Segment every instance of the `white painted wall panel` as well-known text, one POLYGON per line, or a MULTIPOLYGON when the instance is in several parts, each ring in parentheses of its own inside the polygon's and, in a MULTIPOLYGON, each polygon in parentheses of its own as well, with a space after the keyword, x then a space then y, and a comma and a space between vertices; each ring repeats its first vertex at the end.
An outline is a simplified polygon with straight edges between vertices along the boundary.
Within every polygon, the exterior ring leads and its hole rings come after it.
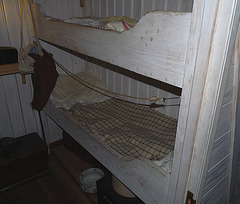
MULTIPOLYGON (((35 112, 31 109, 30 103, 32 99, 32 86, 30 76, 26 76, 27 83, 23 85, 21 76, 18 73, 13 75, 1 76, 0 79, 0 106, 1 104, 0 113, 0 137, 16 137, 25 134, 37 131, 38 133, 38 119, 35 112)), ((1 30, 0 46, 7 46, 14 47, 19 50, 21 46, 21 38, 19 1, 15 0, 9 1, 0 1, 0 32, 1 30)), ((23 36, 22 44, 23 48, 29 42, 30 38, 27 34, 29 30, 29 26, 26 24, 29 20, 24 14, 23 19, 23 36)))

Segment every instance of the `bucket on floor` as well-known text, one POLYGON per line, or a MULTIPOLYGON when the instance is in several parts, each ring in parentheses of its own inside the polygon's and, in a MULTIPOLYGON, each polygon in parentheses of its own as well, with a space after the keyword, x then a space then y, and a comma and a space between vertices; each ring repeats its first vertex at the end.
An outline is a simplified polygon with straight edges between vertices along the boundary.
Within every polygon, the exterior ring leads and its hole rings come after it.
POLYGON ((97 186, 96 181, 100 179, 104 176, 104 172, 100 169, 96 168, 90 168, 82 172, 79 178, 80 180, 80 186, 81 188, 84 192, 93 194, 97 192, 97 186))
MULTIPOLYGON (((144 204, 143 200, 142 202, 138 197, 129 197, 123 196, 116 192, 113 187, 112 182, 112 175, 110 174, 105 174, 107 175, 97 181, 97 190, 98 204, 144 204)), ((118 184, 116 185, 118 186, 118 184)), ((118 187, 116 188, 118 189, 118 187)))
POLYGON ((114 190, 119 194, 125 197, 129 197, 131 198, 136 197, 127 187, 114 176, 112 174, 112 185, 114 190))

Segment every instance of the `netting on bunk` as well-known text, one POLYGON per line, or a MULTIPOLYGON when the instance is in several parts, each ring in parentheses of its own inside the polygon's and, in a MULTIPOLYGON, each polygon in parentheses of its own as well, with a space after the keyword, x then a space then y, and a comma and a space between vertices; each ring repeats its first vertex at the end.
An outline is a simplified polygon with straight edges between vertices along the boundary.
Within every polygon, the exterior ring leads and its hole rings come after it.
POLYGON ((120 154, 121 159, 130 160, 136 158, 142 158, 142 157, 153 160, 159 160, 165 157, 169 152, 173 150, 175 141, 177 122, 177 120, 152 109, 117 99, 111 99, 102 102, 91 104, 83 105, 79 103, 75 105, 69 110, 61 109, 61 111, 78 125, 86 132, 93 137, 101 141, 113 150, 120 154))

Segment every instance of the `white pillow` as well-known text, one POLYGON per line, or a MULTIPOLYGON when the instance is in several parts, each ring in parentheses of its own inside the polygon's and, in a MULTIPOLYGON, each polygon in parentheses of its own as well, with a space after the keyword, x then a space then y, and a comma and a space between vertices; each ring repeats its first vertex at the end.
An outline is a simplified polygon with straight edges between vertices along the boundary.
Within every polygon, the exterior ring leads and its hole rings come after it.
MULTIPOLYGON (((68 110, 74 105, 77 103, 87 104, 92 103, 100 102, 110 98, 100 93, 104 93, 104 91, 101 91, 97 92, 85 86, 77 81, 71 77, 67 75, 59 75, 54 89, 50 97, 53 103, 56 107, 60 107, 64 108, 68 110)), ((78 78, 103 89, 108 90, 108 86, 94 73, 92 72, 81 72, 77 74, 74 75, 78 78)))

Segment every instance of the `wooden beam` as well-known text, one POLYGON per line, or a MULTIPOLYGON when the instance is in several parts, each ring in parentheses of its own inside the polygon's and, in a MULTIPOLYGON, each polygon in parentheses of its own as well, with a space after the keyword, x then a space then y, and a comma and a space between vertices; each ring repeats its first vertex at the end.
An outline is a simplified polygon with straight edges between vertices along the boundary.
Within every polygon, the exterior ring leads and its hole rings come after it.
POLYGON ((19 70, 18 69, 19 65, 18 67, 19 64, 17 63, 14 63, 10 64, 0 65, 0 76, 5 75, 11 74, 15 74, 18 73, 19 70))

